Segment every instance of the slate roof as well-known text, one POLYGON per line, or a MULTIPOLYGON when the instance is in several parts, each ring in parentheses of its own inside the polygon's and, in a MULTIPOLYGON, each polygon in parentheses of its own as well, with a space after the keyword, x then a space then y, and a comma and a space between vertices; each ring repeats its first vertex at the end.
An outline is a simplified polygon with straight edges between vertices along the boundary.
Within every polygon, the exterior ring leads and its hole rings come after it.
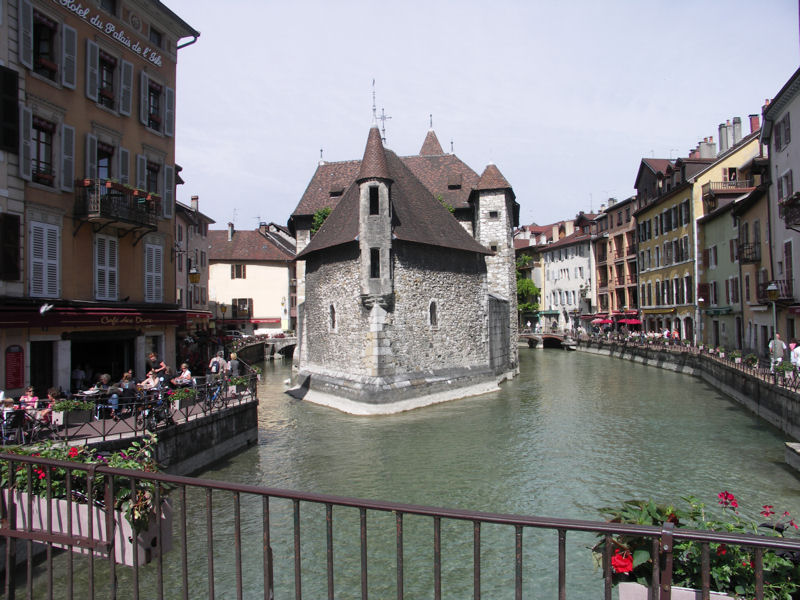
POLYGON ((485 169, 478 183, 477 189, 482 190, 511 189, 511 186, 499 170, 494 164, 490 163, 485 169))
POLYGON ((371 178, 390 179, 381 137, 376 124, 370 128, 364 156, 361 163, 357 181, 360 181, 371 178))
MULTIPOLYGON (((412 169, 405 159, 397 156, 394 152, 384 149, 381 144, 380 149, 386 168, 383 178, 392 180, 393 238, 404 241, 450 248, 483 254, 492 253, 470 236, 412 169)), ((359 208, 359 186, 354 182, 347 189, 325 222, 303 251, 296 256, 302 258, 314 252, 342 244, 356 241, 358 234, 359 208)), ((379 164, 382 160, 374 156, 367 156, 377 151, 373 138, 373 129, 370 133, 365 151, 364 163, 379 164)), ((429 181, 436 180, 437 170, 419 169, 430 176, 429 181)))
POLYGON ((239 231, 234 231, 232 241, 228 242, 228 229, 223 230, 209 230, 208 234, 209 250, 209 260, 214 261, 289 261, 294 258, 294 254, 275 244, 272 240, 268 239, 257 230, 239 231))
POLYGON ((421 155, 443 155, 444 153, 436 135, 433 129, 429 129, 419 153, 421 155))

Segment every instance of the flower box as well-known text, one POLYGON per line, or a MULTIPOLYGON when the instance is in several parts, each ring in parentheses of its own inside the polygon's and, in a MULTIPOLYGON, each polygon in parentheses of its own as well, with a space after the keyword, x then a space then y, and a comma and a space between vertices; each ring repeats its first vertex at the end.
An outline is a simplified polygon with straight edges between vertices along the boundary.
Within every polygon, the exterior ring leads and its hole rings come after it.
MULTIPOLYGON (((635 582, 621 582, 618 584, 619 600, 648 600, 648 587, 635 582)), ((702 600, 702 591, 693 589, 674 586, 671 587, 671 600, 702 600)), ((732 596, 711 591, 709 598, 712 600, 735 600, 732 596)))
POLYGON ((58 426, 62 425, 67 426, 71 425, 87 423, 91 421, 93 417, 93 411, 89 410, 74 410, 70 411, 55 411, 52 413, 53 417, 53 423, 58 426))
MULTIPOLYGON (((155 515, 151 515, 148 529, 139 533, 136 537, 131 525, 121 511, 114 511, 113 534, 115 562, 133 567, 135 554, 138 565, 144 565, 170 550, 172 546, 172 508, 168 501, 163 500, 159 520, 155 515), (134 538, 138 545, 134 551, 134 538)), ((48 528, 47 521, 48 500, 42 496, 31 496, 30 530, 58 534, 67 535, 69 519, 68 503, 66 499, 51 499, 51 519, 52 529, 48 528)), ((90 509, 88 505, 73 501, 71 507, 71 533, 73 537, 89 537, 89 529, 90 509)), ((106 511, 103 507, 91 506, 92 528, 92 539, 103 544, 110 543, 106 521, 106 511)), ((14 491, 14 501, 16 505, 16 530, 28 530, 28 508, 29 496, 26 492, 14 491)), ((72 551, 87 555, 89 550, 84 547, 72 546, 72 551)), ((9 489, 4 489, 2 498, 7 512, 9 489)), ((109 555, 103 546, 95 550, 96 555, 109 555)), ((53 543, 54 547, 67 548, 65 544, 53 543)))
POLYGON ((736 357, 735 356, 734 361, 737 364, 741 364, 742 362, 742 358, 740 357, 736 357))

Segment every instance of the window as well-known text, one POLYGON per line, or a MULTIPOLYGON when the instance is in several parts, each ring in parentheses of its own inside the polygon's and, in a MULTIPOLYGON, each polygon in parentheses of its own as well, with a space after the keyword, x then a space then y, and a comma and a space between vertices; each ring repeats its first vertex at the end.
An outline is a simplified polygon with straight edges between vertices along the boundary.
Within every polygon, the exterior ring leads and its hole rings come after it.
POLYGON ((429 305, 429 316, 428 325, 433 328, 438 328, 438 324, 437 303, 435 300, 432 300, 429 305))
POLYGON ((246 264, 231 264, 231 279, 246 279, 246 264))
POLYGON ((370 248, 370 278, 377 279, 375 278, 380 278, 380 248, 370 248))
POLYGON ((745 273, 744 278, 744 291, 745 301, 749 303, 751 301, 750 286, 750 275, 745 273))
POLYGON ((114 151, 114 147, 99 141, 97 143, 97 178, 104 180, 112 179, 112 160, 114 151))
POLYGON ((207 302, 207 291, 206 287, 200 287, 200 303, 202 304, 206 304, 207 302))
POLYGON ((159 164, 147 161, 146 170, 146 191, 158 194, 159 192, 159 178, 160 166, 159 164))
POLYGON ((693 294, 692 279, 691 275, 686 275, 684 278, 684 283, 686 298, 685 297, 686 303, 693 303, 693 294))
POLYGON ((149 41, 159 48, 163 48, 162 44, 163 42, 163 34, 151 26, 149 32, 149 41))
POLYGON ((489 211, 488 215, 490 219, 497 219, 499 216, 499 212, 497 211, 489 211))
POLYGON ((161 93, 162 89, 160 85, 150 80, 147 92, 148 127, 157 131, 160 131, 161 127, 161 93))
POLYGON ((253 298, 235 298, 231 300, 232 308, 232 318, 251 318, 253 311, 253 298))
POLYGON ((115 101, 116 97, 115 93, 114 76, 116 70, 117 62, 116 58, 101 50, 99 52, 99 65, 98 74, 99 78, 98 87, 98 102, 102 105, 113 110, 115 107, 115 101))
POLYGON ((32 153, 31 160, 33 181, 44 185, 53 186, 55 173, 53 165, 53 144, 56 125, 43 119, 37 117, 33 117, 33 126, 31 132, 31 147, 32 153))
POLYGON ((709 256, 708 267, 711 269, 716 268, 717 264, 718 264, 717 259, 717 249, 716 245, 708 248, 708 258, 709 256))
POLYGON ((202 267, 206 267, 207 263, 207 255, 205 251, 201 251, 200 254, 200 266, 202 267))
POLYGON ((18 72, 0 65, 0 151, 18 152, 19 146, 19 138, 20 116, 18 108, 19 78, 18 72))
POLYGON ((20 227, 21 219, 19 215, 7 213, 0 213, 0 280, 5 281, 20 281, 20 227))
POLYGON ((47 78, 55 81, 58 70, 58 59, 56 49, 56 35, 58 27, 56 22, 38 11, 33 11, 33 38, 34 72, 47 78))
POLYGON ((329 307, 329 331, 336 331, 337 324, 336 319, 336 311, 335 307, 332 303, 329 307))
POLYGON ((117 0, 100 0, 99 4, 102 9, 109 13, 113 15, 117 15, 117 0))
POLYGON ((774 143, 776 151, 786 147, 791 142, 790 121, 789 112, 784 117, 775 123, 774 128, 774 143))
POLYGON ((376 186, 369 186, 369 215, 379 215, 379 188, 376 186))
POLYGON ((29 240, 30 267, 30 297, 59 297, 60 259, 60 228, 54 225, 31 221, 30 226, 29 240))
POLYGON ((95 297, 99 300, 116 300, 118 296, 118 240, 114 237, 102 235, 95 236, 95 297))
POLYGON ((173 88, 165 87, 150 78, 147 72, 142 71, 140 77, 140 122, 151 129, 167 136, 172 136, 174 132, 174 120, 175 96, 173 88))
POLYGON ((778 178, 778 200, 781 201, 790 198, 793 193, 793 183, 792 170, 789 170, 778 178))
POLYGON ((176 233, 177 240, 175 240, 179 243, 183 241, 183 225, 179 223, 177 225, 177 235, 176 233))

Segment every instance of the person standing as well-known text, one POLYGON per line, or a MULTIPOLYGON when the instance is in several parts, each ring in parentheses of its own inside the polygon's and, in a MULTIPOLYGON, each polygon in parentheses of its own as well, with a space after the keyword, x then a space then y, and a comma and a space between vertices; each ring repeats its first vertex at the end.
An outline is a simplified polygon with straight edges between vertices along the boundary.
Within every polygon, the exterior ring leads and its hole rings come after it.
POLYGON ((227 372, 230 377, 238 377, 240 370, 240 363, 238 359, 236 352, 230 354, 230 360, 227 366, 227 372))
POLYGON ((770 371, 774 372, 776 366, 782 362, 786 346, 784 342, 780 339, 780 334, 776 332, 773 339, 769 343, 769 348, 771 363, 770 371))
POLYGON ((218 351, 216 355, 213 357, 209 363, 209 371, 214 378, 221 376, 226 367, 226 362, 224 359, 224 351, 218 351))

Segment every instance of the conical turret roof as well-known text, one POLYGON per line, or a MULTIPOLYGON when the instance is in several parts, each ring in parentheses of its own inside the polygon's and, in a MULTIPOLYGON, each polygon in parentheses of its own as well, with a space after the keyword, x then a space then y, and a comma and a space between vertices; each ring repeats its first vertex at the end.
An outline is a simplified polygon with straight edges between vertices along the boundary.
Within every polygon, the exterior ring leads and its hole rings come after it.
POLYGON ((485 169, 481 176, 476 189, 481 190, 506 189, 510 189, 511 186, 496 166, 491 162, 485 169))
POLYGON ((421 149, 419 153, 420 156, 440 155, 444 154, 443 150, 433 129, 430 129, 427 133, 421 149))
POLYGON ((357 181, 374 178, 386 179, 390 179, 385 153, 380 134, 377 125, 373 125, 370 129, 364 154, 357 179, 357 181))

